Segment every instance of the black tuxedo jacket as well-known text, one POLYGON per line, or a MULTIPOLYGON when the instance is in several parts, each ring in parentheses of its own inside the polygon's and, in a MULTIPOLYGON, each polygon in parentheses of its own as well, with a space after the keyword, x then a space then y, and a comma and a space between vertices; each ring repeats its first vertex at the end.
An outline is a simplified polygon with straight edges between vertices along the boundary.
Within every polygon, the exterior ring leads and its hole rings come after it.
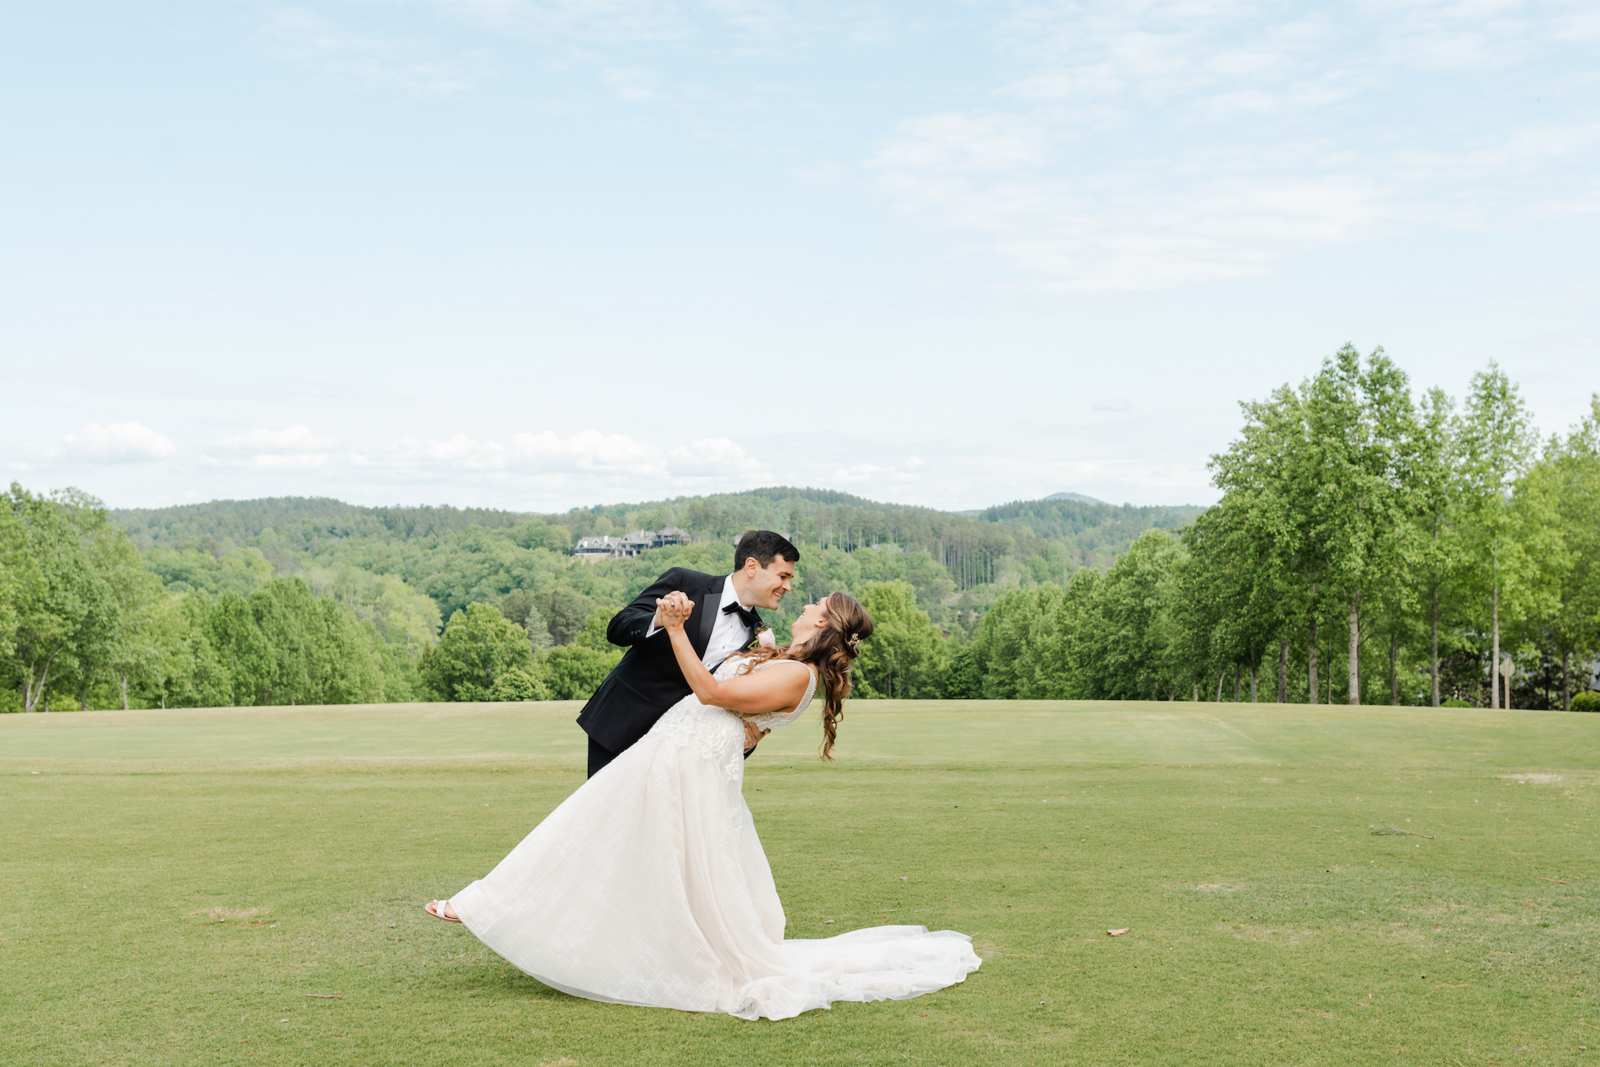
MULTIPOLYGON (((594 741, 611 752, 620 753, 644 736, 668 709, 692 691, 678 664, 664 629, 646 638, 656 611, 656 600, 678 590, 690 597, 696 607, 684 626, 697 655, 703 655, 711 637, 727 577, 673 567, 610 620, 606 634, 609 642, 629 649, 582 710, 576 722, 594 741)), ((748 638, 753 640, 756 632, 750 628, 748 638)))

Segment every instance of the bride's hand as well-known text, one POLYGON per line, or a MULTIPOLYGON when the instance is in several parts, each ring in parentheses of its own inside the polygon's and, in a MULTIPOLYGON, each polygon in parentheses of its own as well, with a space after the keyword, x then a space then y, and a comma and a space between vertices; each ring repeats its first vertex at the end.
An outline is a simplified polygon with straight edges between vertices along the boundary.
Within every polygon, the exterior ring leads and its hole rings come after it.
POLYGON ((657 600, 658 614, 664 629, 671 630, 681 629, 693 610, 693 603, 683 592, 674 592, 657 600))

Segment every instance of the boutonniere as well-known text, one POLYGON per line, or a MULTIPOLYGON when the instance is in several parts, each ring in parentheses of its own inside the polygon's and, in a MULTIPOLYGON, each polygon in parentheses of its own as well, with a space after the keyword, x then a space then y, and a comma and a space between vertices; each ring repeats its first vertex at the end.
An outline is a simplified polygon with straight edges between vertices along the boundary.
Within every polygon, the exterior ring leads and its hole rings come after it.
POLYGON ((775 637, 770 627, 762 626, 758 628, 755 642, 758 647, 764 647, 771 648, 776 647, 775 637))

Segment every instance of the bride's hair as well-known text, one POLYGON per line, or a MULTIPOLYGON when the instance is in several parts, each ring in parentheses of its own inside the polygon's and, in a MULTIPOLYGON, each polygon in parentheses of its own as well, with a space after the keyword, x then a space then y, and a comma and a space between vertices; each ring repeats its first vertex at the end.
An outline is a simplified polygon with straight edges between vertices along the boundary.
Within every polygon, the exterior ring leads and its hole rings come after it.
POLYGON ((834 592, 824 600, 826 623, 810 642, 775 648, 760 648, 741 654, 749 659, 749 666, 742 669, 740 674, 765 661, 776 659, 796 660, 816 667, 824 693, 822 759, 830 761, 844 702, 850 691, 852 665, 859 653, 860 642, 870 638, 873 631, 873 621, 859 602, 843 592, 834 592))

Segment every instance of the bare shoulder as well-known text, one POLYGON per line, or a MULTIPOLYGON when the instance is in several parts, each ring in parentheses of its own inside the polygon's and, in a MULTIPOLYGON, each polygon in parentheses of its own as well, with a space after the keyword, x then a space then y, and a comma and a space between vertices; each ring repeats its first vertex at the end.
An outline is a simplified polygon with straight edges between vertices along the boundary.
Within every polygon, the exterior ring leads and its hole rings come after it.
POLYGON ((808 679, 812 672, 810 666, 798 660, 778 659, 772 659, 761 665, 760 669, 769 670, 784 668, 785 675, 791 675, 798 680, 808 679))

